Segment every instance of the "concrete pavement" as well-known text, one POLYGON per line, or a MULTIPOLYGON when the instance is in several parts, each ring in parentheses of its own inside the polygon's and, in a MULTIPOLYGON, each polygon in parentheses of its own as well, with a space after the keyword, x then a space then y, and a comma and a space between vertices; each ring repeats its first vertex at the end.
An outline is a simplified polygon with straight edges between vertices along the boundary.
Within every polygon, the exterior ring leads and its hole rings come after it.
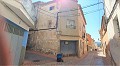
POLYGON ((108 62, 111 61, 107 58, 106 60, 106 57, 101 50, 97 50, 99 51, 92 51, 88 53, 88 55, 83 58, 73 57, 65 57, 63 58, 64 62, 56 62, 56 57, 51 55, 42 54, 34 52, 29 51, 29 53, 27 50, 25 60, 24 62, 24 65, 44 65, 49 66, 50 64, 50 66, 65 65, 71 65, 86 66, 112 66, 111 63, 112 62, 108 62), (109 60, 109 61, 105 61, 108 60, 109 60))

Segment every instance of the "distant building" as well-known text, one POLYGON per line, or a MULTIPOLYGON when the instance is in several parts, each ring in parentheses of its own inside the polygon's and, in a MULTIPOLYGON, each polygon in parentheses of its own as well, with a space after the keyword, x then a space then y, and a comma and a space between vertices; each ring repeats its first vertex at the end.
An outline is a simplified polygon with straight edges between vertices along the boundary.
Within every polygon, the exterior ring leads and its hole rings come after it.
POLYGON ((29 41, 28 45, 32 47, 32 49, 47 53, 51 53, 54 54, 59 53, 63 53, 65 55, 76 55, 80 57, 81 56, 87 52, 86 35, 86 26, 85 28, 86 23, 81 7, 78 3, 77 0, 53 0, 55 1, 46 2, 48 3, 38 2, 34 3, 34 4, 38 9, 38 18, 36 26, 37 30, 30 31, 29 41))
POLYGON ((101 42, 95 42, 95 45, 96 43, 98 47, 101 47, 101 42))
POLYGON ((95 41, 96 40, 92 39, 91 35, 87 33, 86 35, 87 39, 87 51, 90 51, 95 49, 95 44, 94 46, 95 42, 95 41))
POLYGON ((8 38, 10 45, 10 53, 12 56, 13 66, 15 65, 16 66, 23 63, 25 52, 26 47, 27 43, 28 33, 29 33, 29 29, 34 29, 34 23, 36 20, 36 15, 34 10, 35 10, 33 6, 31 1, 29 0, 0 0, 0 24, 3 24, 4 25, 3 29, 4 29, 8 38), (27 7, 28 6, 30 7, 27 7))
POLYGON ((105 17, 103 15, 102 17, 101 28, 99 32, 100 34, 101 42, 101 46, 103 50, 104 54, 105 54, 106 47, 108 47, 108 49, 109 49, 108 45, 109 47, 108 42, 108 34, 106 25, 105 21, 105 17))

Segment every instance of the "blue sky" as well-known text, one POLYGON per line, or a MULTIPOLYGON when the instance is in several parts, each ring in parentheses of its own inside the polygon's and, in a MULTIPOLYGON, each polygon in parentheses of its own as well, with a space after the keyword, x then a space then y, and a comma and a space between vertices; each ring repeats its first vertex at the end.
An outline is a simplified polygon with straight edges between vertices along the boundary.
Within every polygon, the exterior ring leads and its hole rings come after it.
MULTIPOLYGON (((87 33, 89 33, 92 37, 93 39, 94 37, 95 41, 98 41, 98 39, 100 36, 99 37, 99 32, 98 32, 100 28, 101 23, 101 19, 104 12, 105 11, 101 10, 93 13, 87 14, 86 13, 85 17, 87 23, 86 28, 87 33)), ((92 4, 93 4, 103 1, 101 0, 78 0, 78 3, 81 4, 82 7, 92 4)), ((97 5, 84 9, 83 10, 84 13, 88 12, 87 13, 93 11, 95 11, 99 9, 103 9, 103 4, 98 4, 100 5, 97 5)), ((52 0, 32 0, 33 2, 40 1, 47 2, 52 0)))

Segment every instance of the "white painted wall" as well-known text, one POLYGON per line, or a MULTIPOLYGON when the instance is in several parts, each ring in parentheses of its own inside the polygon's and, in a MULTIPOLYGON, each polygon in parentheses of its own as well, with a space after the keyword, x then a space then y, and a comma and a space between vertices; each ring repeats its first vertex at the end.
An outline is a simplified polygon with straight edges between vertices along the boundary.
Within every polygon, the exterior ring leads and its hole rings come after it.
MULTIPOLYGON (((116 18, 117 15, 118 21, 119 21, 119 26, 120 26, 120 6, 119 6, 119 3, 117 4, 117 7, 114 12, 111 19, 110 19, 110 21, 108 22, 108 25, 107 25, 107 31, 108 31, 108 40, 110 45, 110 51, 111 51, 112 56, 116 64, 117 64, 117 66, 120 66, 120 53, 119 52, 120 51, 120 37, 118 35, 117 36, 115 32, 117 29, 114 29, 114 27, 116 27, 116 25, 114 25, 115 24, 115 21, 114 20, 116 18)), ((115 0, 104 0, 105 1, 105 4, 108 8, 110 12, 112 11, 112 8, 115 2, 115 0), (108 1, 110 1, 110 3, 108 1)), ((105 13, 107 17, 109 17, 109 12, 107 11, 105 13)), ((107 9, 106 9, 107 10, 107 9)), ((120 27, 119 28, 120 28, 120 27)))

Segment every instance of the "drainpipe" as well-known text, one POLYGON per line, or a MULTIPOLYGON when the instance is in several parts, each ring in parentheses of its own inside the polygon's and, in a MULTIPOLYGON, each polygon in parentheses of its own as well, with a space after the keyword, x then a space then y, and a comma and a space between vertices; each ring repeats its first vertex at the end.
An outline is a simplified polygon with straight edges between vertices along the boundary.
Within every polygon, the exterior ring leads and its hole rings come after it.
MULTIPOLYGON (((56 23, 56 29, 57 35, 58 43, 60 46, 60 40, 59 35, 60 33, 58 29, 58 25, 59 19, 58 21, 59 17, 58 14, 59 16, 59 12, 57 12, 56 23)), ((59 53, 60 51, 61 53, 60 48, 59 46, 58 52, 59 53)))
POLYGON ((58 31, 58 21, 59 17, 58 16, 59 12, 57 12, 56 23, 56 31, 58 31))

